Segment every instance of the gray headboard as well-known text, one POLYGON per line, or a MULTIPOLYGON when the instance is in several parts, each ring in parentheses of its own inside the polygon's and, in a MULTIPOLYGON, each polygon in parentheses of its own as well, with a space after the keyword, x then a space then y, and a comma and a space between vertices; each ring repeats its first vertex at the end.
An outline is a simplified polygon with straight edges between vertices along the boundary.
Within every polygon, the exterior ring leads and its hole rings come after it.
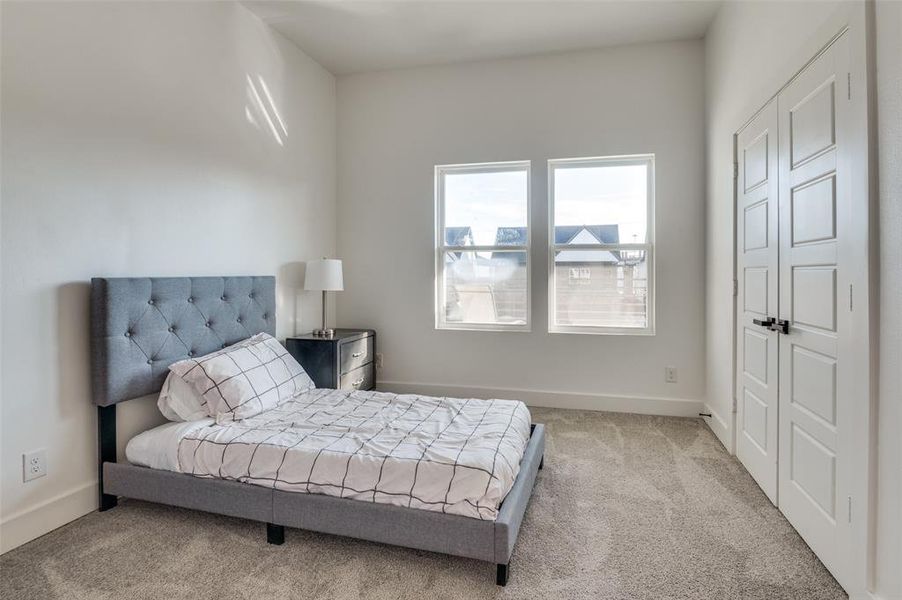
POLYGON ((261 332, 275 335, 275 278, 271 276, 236 277, 132 278, 92 278, 91 305, 91 365, 94 403, 100 406, 107 406, 160 391, 170 364, 192 356, 201 356, 261 332))

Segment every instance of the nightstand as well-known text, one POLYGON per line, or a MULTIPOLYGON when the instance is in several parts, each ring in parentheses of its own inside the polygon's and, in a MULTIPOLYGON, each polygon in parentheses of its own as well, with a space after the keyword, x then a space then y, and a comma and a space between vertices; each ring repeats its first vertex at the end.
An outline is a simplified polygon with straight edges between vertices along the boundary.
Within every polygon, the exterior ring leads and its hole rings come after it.
POLYGON ((308 334, 286 338, 286 349, 301 365, 314 382, 317 388, 329 388, 347 390, 374 390, 376 385, 375 359, 376 335, 374 330, 335 329, 334 337, 328 338, 320 337, 308 334))

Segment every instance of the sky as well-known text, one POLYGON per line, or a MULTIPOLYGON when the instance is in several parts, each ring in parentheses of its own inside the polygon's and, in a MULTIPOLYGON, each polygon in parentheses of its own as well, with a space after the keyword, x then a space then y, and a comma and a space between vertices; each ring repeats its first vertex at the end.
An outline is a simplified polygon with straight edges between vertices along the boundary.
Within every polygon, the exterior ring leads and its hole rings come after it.
MULTIPOLYGON (((646 165, 630 165, 626 166, 603 166, 558 168, 555 172, 555 225, 588 225, 619 224, 621 243, 644 243, 646 227, 646 165)), ((494 245, 497 227, 525 227, 527 223, 526 201, 527 175, 525 170, 490 173, 458 173, 445 175, 445 227, 471 226, 475 245, 494 245)))

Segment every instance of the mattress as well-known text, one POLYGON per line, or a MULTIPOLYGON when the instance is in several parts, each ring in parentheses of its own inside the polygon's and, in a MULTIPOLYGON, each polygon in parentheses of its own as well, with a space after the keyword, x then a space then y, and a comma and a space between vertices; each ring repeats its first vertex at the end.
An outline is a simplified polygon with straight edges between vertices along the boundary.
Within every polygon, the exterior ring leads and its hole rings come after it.
POLYGON ((126 459, 132 464, 157 469, 179 472, 178 453, 179 443, 182 438, 199 428, 215 425, 215 419, 207 418, 202 420, 187 422, 175 422, 167 423, 137 435, 129 441, 126 447, 126 459))
POLYGON ((313 389, 259 415, 233 423, 218 425, 211 419, 164 425, 134 437, 126 447, 126 457, 134 464, 210 478, 228 479, 291 492, 320 494, 460 515, 485 520, 495 520, 501 503, 515 481, 530 434, 531 417, 525 405, 520 401, 441 398, 380 392, 313 389))

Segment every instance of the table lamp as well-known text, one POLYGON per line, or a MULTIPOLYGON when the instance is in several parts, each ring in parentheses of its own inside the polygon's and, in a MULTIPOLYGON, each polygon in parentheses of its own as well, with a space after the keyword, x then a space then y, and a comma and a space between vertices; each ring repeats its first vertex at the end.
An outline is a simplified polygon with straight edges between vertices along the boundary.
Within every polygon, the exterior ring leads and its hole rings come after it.
POLYGON ((334 336, 334 329, 326 329, 326 291, 343 291, 342 261, 337 259, 328 259, 324 257, 323 259, 306 262, 305 291, 322 291, 322 328, 313 330, 313 335, 323 337, 330 337, 334 336))

